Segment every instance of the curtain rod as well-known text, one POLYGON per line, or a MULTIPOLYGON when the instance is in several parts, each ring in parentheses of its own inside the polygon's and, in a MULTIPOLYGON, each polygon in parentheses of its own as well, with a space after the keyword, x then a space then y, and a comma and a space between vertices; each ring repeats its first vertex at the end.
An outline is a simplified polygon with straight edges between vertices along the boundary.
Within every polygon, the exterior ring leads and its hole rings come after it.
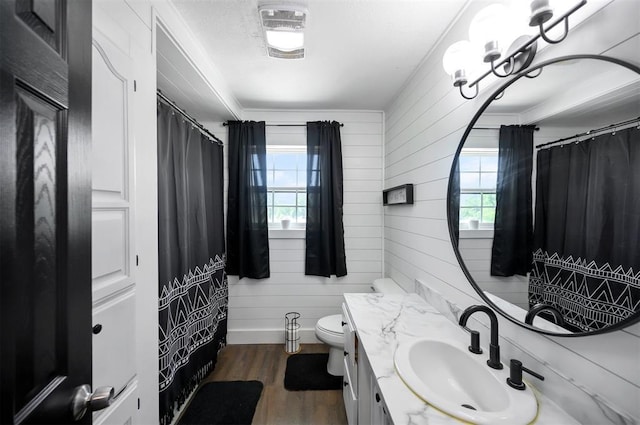
MULTIPOLYGON (((473 130, 498 130, 501 128, 497 127, 472 127, 473 130)), ((535 131, 539 131, 540 129, 540 127, 536 126, 534 128, 535 131)))
POLYGON ((197 127, 200 132, 213 141, 219 145, 224 146, 223 142, 221 140, 208 130, 194 118, 190 116, 187 112, 180 108, 179 108, 177 104, 162 93, 159 88, 157 91, 157 96, 167 104, 182 115, 186 119, 192 124, 197 127))
MULTIPOLYGON (((265 126, 274 127, 306 127, 306 124, 265 124, 265 126)), ((228 122, 223 122, 223 126, 228 126, 228 122)), ((344 127, 344 124, 343 123, 339 123, 340 125, 340 127, 344 127)))
POLYGON ((614 131, 620 127, 635 123, 640 123, 640 117, 636 118, 609 125, 595 129, 590 130, 585 132, 559 139, 558 140, 542 144, 536 147, 538 149, 554 144, 555 144, 581 137, 591 135, 595 133, 605 132, 607 130, 614 130, 614 131))

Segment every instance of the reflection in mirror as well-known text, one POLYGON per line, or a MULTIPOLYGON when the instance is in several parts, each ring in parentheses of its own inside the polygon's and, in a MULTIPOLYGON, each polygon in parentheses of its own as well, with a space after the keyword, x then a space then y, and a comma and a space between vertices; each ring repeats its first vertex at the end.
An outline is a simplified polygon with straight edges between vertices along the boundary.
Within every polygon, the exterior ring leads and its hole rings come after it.
POLYGON ((528 312, 527 322, 544 332, 567 335, 600 332, 618 328, 620 323, 630 323, 640 316, 640 149, 640 72, 635 68, 591 57, 561 61, 544 66, 536 78, 520 78, 504 89, 499 99, 494 99, 471 124, 454 164, 449 194, 451 235, 458 235, 458 253, 463 267, 479 292, 507 315, 523 323, 528 312))

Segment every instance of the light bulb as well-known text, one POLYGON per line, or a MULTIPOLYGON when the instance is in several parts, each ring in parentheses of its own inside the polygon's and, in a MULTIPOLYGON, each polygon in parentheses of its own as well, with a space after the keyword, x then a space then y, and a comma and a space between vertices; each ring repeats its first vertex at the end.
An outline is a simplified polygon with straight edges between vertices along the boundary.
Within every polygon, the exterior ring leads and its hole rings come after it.
POLYGON ((483 49, 485 62, 490 62, 499 58, 503 50, 509 45, 509 41, 504 39, 508 38, 509 28, 509 23, 508 13, 506 7, 501 4, 493 4, 479 11, 470 24, 469 33, 470 41, 483 49))
POLYGON ((524 1, 519 0, 511 3, 508 8, 508 17, 509 32, 514 40, 523 35, 535 35, 538 31, 538 29, 530 26, 530 16, 531 12, 530 5, 524 1))
POLYGON ((453 43, 446 51, 443 57, 443 67, 446 73, 454 78, 454 86, 464 85, 467 81, 466 76, 466 71, 469 71, 469 67, 475 58, 474 49, 471 43, 466 40, 453 43))

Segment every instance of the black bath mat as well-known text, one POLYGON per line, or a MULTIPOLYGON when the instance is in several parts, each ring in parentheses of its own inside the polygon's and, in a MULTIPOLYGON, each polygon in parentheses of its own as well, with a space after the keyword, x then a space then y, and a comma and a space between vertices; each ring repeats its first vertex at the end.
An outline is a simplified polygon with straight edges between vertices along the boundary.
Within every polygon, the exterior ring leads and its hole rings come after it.
POLYGON ((335 376, 328 374, 327 369, 328 353, 317 353, 313 354, 296 354, 289 357, 287 361, 284 383, 285 389, 292 391, 313 390, 334 390, 341 389, 343 380, 342 376, 335 376))
POLYGON ((220 425, 227 424, 250 425, 263 388, 263 383, 258 381, 231 381, 227 382, 213 382, 203 385, 199 390, 179 421, 179 425, 220 425))

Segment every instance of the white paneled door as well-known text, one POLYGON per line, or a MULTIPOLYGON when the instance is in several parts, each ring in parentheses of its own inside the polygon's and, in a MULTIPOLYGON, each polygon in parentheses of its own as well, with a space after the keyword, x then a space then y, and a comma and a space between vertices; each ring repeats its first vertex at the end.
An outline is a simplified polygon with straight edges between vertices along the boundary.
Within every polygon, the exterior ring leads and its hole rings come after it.
POLYGON ((92 62, 92 243, 93 387, 108 385, 114 387, 116 395, 114 402, 110 408, 94 413, 93 423, 98 424, 135 424, 138 406, 135 337, 135 300, 136 294, 134 236, 133 228, 134 210, 132 112, 132 101, 134 94, 134 82, 132 72, 132 61, 121 40, 115 43, 94 27, 93 31, 92 62))

